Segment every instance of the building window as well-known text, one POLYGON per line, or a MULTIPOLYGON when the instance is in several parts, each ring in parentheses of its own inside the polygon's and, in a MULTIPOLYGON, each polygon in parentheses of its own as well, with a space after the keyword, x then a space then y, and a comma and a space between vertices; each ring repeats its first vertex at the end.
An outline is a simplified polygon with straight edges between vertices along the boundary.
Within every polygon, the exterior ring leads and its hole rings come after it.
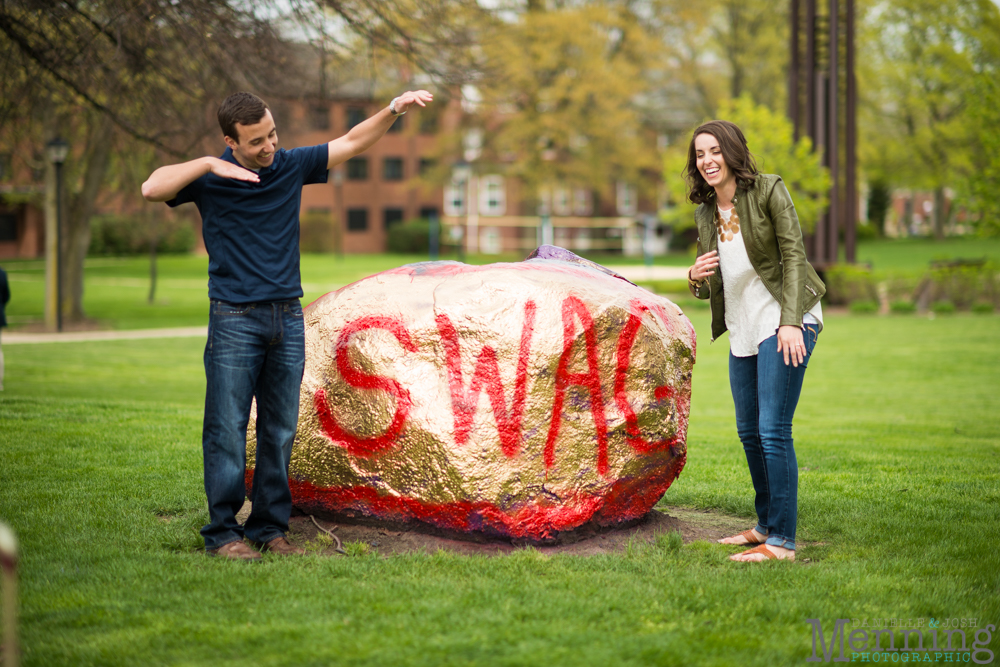
POLYGON ((575 215, 582 216, 587 216, 591 215, 593 206, 592 203, 592 196, 590 191, 584 188, 575 188, 573 194, 573 211, 575 215))
POLYGON ((403 180, 403 158, 388 157, 383 159, 383 180, 388 181, 396 181, 403 180))
POLYGON ((479 213, 482 215, 503 215, 505 211, 505 194, 503 177, 498 175, 489 175, 481 178, 479 184, 479 213))
POLYGON ((431 105, 430 107, 421 109, 419 115, 419 121, 418 130, 421 135, 432 135, 438 132, 439 116, 441 106, 437 105, 431 105))
POLYGON ((347 229, 351 232, 360 232, 367 231, 368 227, 368 210, 363 208, 353 208, 347 210, 347 229))
POLYGON ((346 111, 347 129, 349 130, 367 119, 366 110, 362 107, 348 107, 346 111))
POLYGON ((444 189, 444 199, 443 206, 444 214, 448 216, 457 216, 466 214, 466 200, 469 176, 469 172, 467 168, 456 168, 453 172, 451 180, 444 189))
POLYGON ((419 217, 426 220, 435 219, 439 219, 439 212, 437 207, 421 207, 419 211, 419 217))
POLYGON ((403 131, 405 122, 405 116, 399 115, 395 120, 393 124, 388 128, 387 133, 391 134, 394 133, 400 133, 403 131))
POLYGON ((636 215, 637 209, 637 196, 636 189, 633 185, 619 181, 616 188, 616 199, 617 211, 619 215, 626 216, 636 215))
POLYGON ((368 179, 368 159, 365 157, 355 157, 346 161, 346 179, 354 181, 368 179))
POLYGON ((315 104, 310 108, 309 117, 310 125, 312 130, 323 131, 330 129, 330 109, 328 104, 315 104))
POLYGON ((402 224, 404 217, 404 210, 401 208, 385 208, 383 211, 383 217, 384 229, 388 230, 393 225, 402 224))
POLYGON ((436 160, 429 158, 420 158, 419 163, 419 175, 423 177, 427 176, 436 165, 436 160))
POLYGON ((0 241, 17 241, 18 237, 17 232, 17 218, 15 214, 4 213, 0 215, 0 241))
POLYGON ((570 191, 564 187, 558 187, 553 190, 552 209, 554 214, 558 216, 567 216, 571 214, 570 195, 570 191))

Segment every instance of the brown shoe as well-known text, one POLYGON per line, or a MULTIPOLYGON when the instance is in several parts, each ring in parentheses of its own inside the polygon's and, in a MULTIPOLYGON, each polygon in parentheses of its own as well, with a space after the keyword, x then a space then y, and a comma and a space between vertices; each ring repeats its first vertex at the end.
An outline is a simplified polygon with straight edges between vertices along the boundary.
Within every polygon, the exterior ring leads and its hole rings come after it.
POLYGON ((245 561, 262 559, 262 555, 241 540, 228 543, 219 548, 207 551, 209 555, 232 560, 245 560, 245 561))
POLYGON ((283 535, 274 539, 261 546, 261 552, 268 552, 283 556, 294 555, 305 555, 304 549, 291 545, 283 535))

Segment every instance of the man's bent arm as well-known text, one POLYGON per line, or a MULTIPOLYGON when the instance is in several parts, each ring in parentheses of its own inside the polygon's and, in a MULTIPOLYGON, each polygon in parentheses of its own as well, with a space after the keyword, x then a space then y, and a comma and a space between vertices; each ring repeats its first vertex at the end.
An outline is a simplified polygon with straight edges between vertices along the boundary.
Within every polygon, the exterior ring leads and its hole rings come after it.
MULTIPOLYGON (((328 143, 329 151, 328 168, 331 168, 365 151, 380 139, 390 128, 397 117, 386 107, 350 130, 347 134, 328 143)), ((433 95, 426 91, 421 90, 413 92, 406 92, 396 98, 396 111, 400 114, 404 113, 414 104, 424 106, 433 99, 433 95)))
POLYGON ((259 182, 258 174, 234 164, 212 157, 203 157, 188 162, 161 167, 153 172, 141 188, 143 197, 150 202, 162 202, 174 199, 182 189, 202 176, 212 172, 222 177, 253 182, 259 182))

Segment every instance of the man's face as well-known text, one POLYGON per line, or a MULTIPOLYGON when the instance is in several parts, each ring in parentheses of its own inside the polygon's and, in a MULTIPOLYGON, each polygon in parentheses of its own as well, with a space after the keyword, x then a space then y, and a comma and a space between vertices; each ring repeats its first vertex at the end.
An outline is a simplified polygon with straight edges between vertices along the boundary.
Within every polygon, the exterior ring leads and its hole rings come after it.
POLYGON ((272 164, 278 141, 275 125, 270 110, 265 110, 265 114, 258 123, 249 125, 236 124, 238 141, 226 135, 225 141, 231 149, 238 163, 247 168, 256 170, 264 167, 268 167, 272 164))

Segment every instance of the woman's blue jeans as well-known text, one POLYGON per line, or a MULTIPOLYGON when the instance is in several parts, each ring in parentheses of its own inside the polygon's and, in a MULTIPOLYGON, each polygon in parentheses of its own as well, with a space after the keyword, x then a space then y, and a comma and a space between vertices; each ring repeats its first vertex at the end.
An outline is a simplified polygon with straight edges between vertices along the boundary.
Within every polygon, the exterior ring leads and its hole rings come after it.
POLYGON ((288 468, 298 420, 299 395, 304 366, 304 328, 301 304, 296 300, 237 304, 212 299, 208 337, 204 357, 207 385, 203 432, 204 479, 210 522, 200 530, 207 550, 246 538, 263 544, 286 533, 291 510, 288 468), (246 435, 252 400, 257 399, 257 435, 256 464, 251 497, 252 511, 244 526, 237 524, 236 515, 245 501, 246 435))
POLYGON ((803 331, 806 354, 803 362, 797 367, 785 364, 783 354, 777 352, 777 336, 771 336, 759 344, 757 356, 737 357, 730 354, 730 381, 735 407, 738 434, 744 448, 755 492, 755 507, 758 519, 756 530, 767 536, 766 544, 795 549, 798 471, 792 436, 792 420, 798 401, 807 364, 817 341, 818 326, 809 323, 803 331))

